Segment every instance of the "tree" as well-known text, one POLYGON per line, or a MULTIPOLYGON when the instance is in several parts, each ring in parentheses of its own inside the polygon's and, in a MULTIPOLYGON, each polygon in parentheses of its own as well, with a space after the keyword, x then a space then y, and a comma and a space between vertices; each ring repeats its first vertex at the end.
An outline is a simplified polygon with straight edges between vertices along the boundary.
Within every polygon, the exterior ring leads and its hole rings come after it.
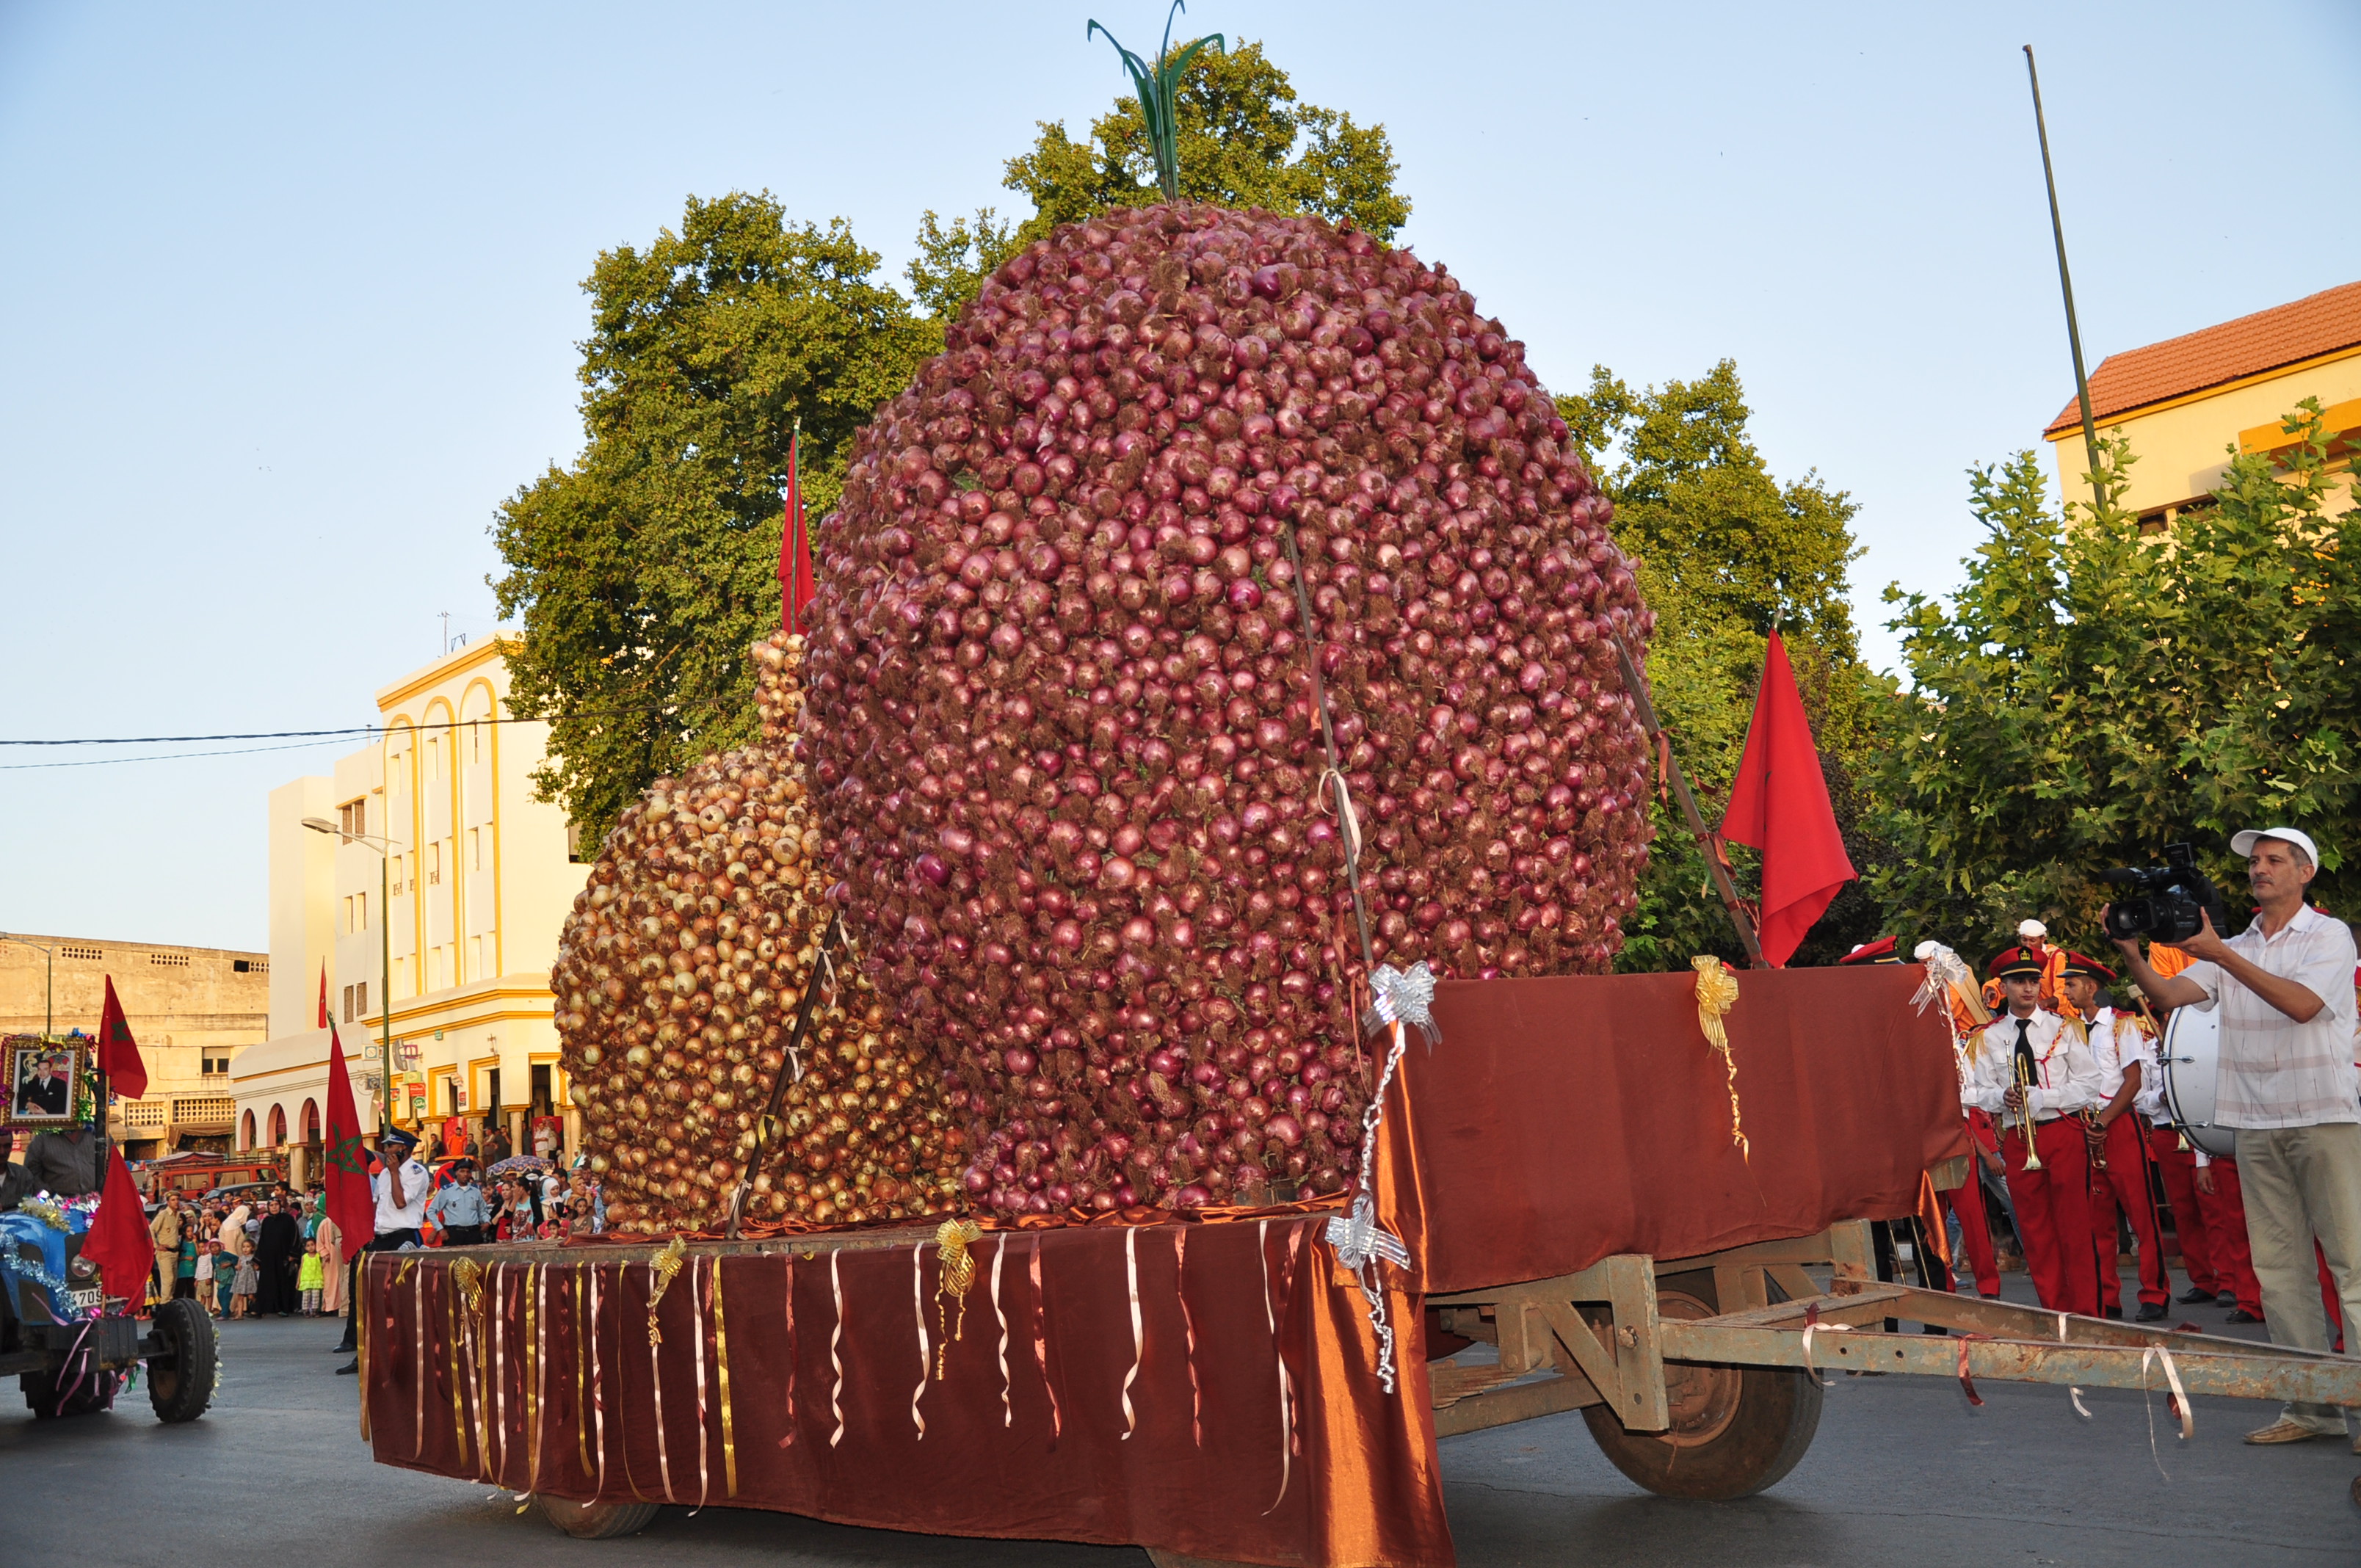
POLYGON ((1949 604, 1888 588, 1916 690, 1894 696, 1896 718, 1879 773, 1888 832, 1904 853, 1877 874, 1878 892, 1917 927, 1976 957, 2030 913, 2078 947, 2101 942, 2102 869, 2157 863, 2164 843, 2190 841, 2235 913, 2245 907, 2244 868, 2225 842, 2237 828, 2282 823, 2305 828, 2322 844, 2323 872, 2313 895, 2342 914, 2337 870, 2361 818, 2352 726, 2361 674, 2361 509, 2328 515, 2334 487, 2321 408, 2309 399, 2283 424, 2293 447, 2279 458, 2232 449, 2226 483, 2167 532, 2142 536, 2119 504, 2132 455, 2119 433, 2103 442, 2096 500, 2051 510, 2032 454, 1970 473, 1971 507, 1990 532, 1949 604))
POLYGON ((522 617, 522 643, 509 658, 515 707, 553 720, 547 762, 534 780, 589 838, 601 833, 653 777, 751 737, 756 726, 746 647, 778 621, 776 565, 790 433, 801 420, 804 497, 815 519, 834 504, 852 433, 906 382, 940 335, 875 275, 881 258, 857 244, 846 225, 790 224, 770 195, 732 194, 711 202, 690 198, 679 233, 603 253, 584 286, 594 304, 580 374, 587 446, 571 467, 551 469, 502 504, 493 530, 508 570, 494 585, 502 617, 522 617))
MULTIPOLYGON (((1848 526, 1858 508, 1845 492, 1828 490, 1814 473, 1782 486, 1751 440, 1742 387, 1733 363, 1723 360, 1699 379, 1634 390, 1602 367, 1594 368, 1588 393, 1558 397, 1557 405, 1616 508, 1612 527, 1620 543, 1639 560, 1642 591, 1659 619, 1650 647, 1650 686, 1710 827, 1716 825, 1741 753, 1771 629, 1783 633, 1813 724, 1839 822, 1857 868, 1885 852, 1862 823, 1866 801, 1855 779, 1873 750, 1880 709, 1877 683, 1861 663, 1846 595, 1846 568, 1858 554, 1848 526)), ((1702 952, 1739 960, 1742 950, 1710 885, 1705 859, 1676 804, 1661 794, 1654 807, 1657 834, 1638 908, 1625 922, 1624 970, 1677 970, 1702 952)), ((1791 963, 1828 962, 1878 932, 1879 906, 1856 883, 1839 895, 1791 963)), ((1752 850, 1730 850, 1742 893, 1759 886, 1759 858, 1752 850)))

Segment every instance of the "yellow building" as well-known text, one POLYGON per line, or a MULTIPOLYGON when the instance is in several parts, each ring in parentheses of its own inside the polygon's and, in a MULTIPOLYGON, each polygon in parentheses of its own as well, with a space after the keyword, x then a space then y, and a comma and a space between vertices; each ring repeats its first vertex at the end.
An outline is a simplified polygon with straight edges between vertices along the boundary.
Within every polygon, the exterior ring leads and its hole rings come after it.
MULTIPOLYGON (((2093 420, 2102 433, 2121 429, 2136 457, 2125 503, 2149 532, 2168 526, 2180 510, 2202 502, 2226 477, 2229 447, 2262 453, 2289 447, 2280 422, 2307 396, 2320 400, 2343 471, 2335 510, 2352 504, 2351 458, 2361 441, 2361 281, 2193 333, 2106 357, 2089 378, 2093 420)), ((2043 433, 2055 444, 2059 472, 2070 497, 2081 493, 2087 463, 2077 400, 2070 399, 2043 433)))
POLYGON ((367 1125, 388 1082, 377 1052, 389 1029, 394 1044, 390 1109, 402 1125, 437 1129, 447 1117, 501 1118, 519 1150, 532 1147, 530 1116, 564 1117, 568 1147, 576 1132, 562 1073, 548 980, 561 927, 588 868, 574 861, 563 810, 532 798, 531 773, 543 762, 545 725, 509 718, 503 643, 496 640, 461 648, 378 693, 381 739, 337 762, 331 776, 295 780, 270 796, 273 972, 272 1039, 243 1058, 236 1077, 240 1146, 269 1146, 275 1127, 303 1128, 309 1104, 324 1105, 328 1032, 316 1025, 320 975, 325 970, 329 1014, 344 1044, 367 1125), (306 829, 306 818, 333 825, 331 833, 306 829))
POLYGON ((140 1100, 117 1102, 109 1126, 129 1158, 143 1159, 181 1149, 225 1150, 232 1129, 231 1069, 234 1059, 266 1036, 269 959, 259 953, 88 938, 13 933, 0 944, 0 1036, 42 1033, 53 1015, 55 1032, 96 1035, 103 1009, 104 981, 111 977, 148 1075, 148 1090, 140 1100))

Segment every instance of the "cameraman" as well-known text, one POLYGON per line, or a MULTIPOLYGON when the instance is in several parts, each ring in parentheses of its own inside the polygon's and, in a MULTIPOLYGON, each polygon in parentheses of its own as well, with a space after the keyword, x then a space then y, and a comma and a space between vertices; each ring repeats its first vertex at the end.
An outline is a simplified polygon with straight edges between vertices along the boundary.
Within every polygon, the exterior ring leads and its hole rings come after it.
MULTIPOLYGON (((2234 1129, 2247 1226, 2268 1330, 2273 1342, 2321 1352, 2331 1346, 2310 1245, 2316 1236, 2332 1272, 2346 1322, 2361 1322, 2361 1072, 2354 1065, 2356 943, 2349 927, 2304 904, 2319 855, 2310 837, 2290 828, 2235 833, 2230 848, 2246 856, 2259 917, 2238 936, 2224 939, 2205 916, 2198 934, 2177 945, 2197 961, 2176 976, 2160 976, 2141 955, 2136 938, 2117 938, 2133 979, 2154 1002, 2164 1006, 2222 1007, 2215 1121, 2234 1129)), ((2277 1422, 2246 1435, 2250 1443, 2277 1443, 2346 1434, 2345 1412, 2328 1404, 2290 1403, 2277 1422)), ((2349 1336, 2348 1346, 2361 1353, 2361 1336, 2349 1336)))

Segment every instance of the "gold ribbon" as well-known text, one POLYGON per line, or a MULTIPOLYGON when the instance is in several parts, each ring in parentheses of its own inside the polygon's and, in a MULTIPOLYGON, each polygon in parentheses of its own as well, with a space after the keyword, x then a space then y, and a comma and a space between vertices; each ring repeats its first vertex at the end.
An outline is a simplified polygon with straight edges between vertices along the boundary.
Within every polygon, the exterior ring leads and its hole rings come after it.
POLYGON ((465 1327, 459 1303, 458 1288, 450 1270, 445 1270, 447 1289, 441 1293, 445 1304, 448 1327, 446 1340, 450 1353, 450 1387, 458 1464, 463 1470, 467 1465, 469 1450, 468 1429, 465 1409, 465 1327))
POLYGON ((704 1328, 697 1272, 691 1269, 691 1285, 693 1359, 698 1433, 699 1498, 695 1512, 706 1506, 709 1492, 709 1453, 704 1328))
POLYGON ((1692 958, 1692 967, 1697 973, 1696 992, 1698 1022, 1708 1046, 1721 1056, 1725 1064, 1730 1103, 1732 1142, 1741 1151, 1742 1158, 1751 1158, 1751 1147, 1742 1129, 1739 1092, 1736 1087, 1734 1052, 1723 1020, 1740 996, 1737 979, 1718 957, 1708 955, 1692 958))
POLYGON ((911 1412, 918 1441, 923 1442, 926 1427, 920 1405, 928 1382, 933 1357, 928 1343, 928 1332, 925 1318, 924 1266, 925 1242, 913 1245, 913 1290, 914 1312, 919 1348, 919 1377, 911 1400, 911 1412))
POLYGON ((795 1260, 791 1254, 782 1257, 786 1275, 784 1283, 784 1329, 787 1371, 785 1391, 785 1430, 777 1445, 783 1449, 791 1447, 796 1436, 795 1387, 797 1354, 795 1317, 795 1260))
POLYGON ((1138 1227, 1127 1225, 1125 1229, 1126 1279, 1135 1358, 1122 1383, 1121 1402, 1127 1427, 1121 1441, 1126 1441, 1136 1432, 1137 1421, 1130 1392, 1144 1358, 1144 1341, 1142 1310, 1139 1294, 1136 1247, 1138 1227))
POLYGON ((472 1314, 480 1311, 483 1290, 483 1267, 474 1257, 463 1255, 452 1260, 449 1271, 457 1285, 467 1310, 472 1314))
POLYGON ((588 1335, 584 1311, 586 1270, 578 1266, 568 1270, 573 1298, 572 1325, 577 1354, 577 1397, 574 1413, 582 1473, 586 1480, 591 1478, 593 1467, 589 1449, 591 1409, 588 1389, 588 1335))
POLYGON ((354 1307, 357 1332, 357 1358, 358 1366, 359 1399, 358 1418, 360 1435, 365 1442, 371 1440, 369 1413, 371 1325, 368 1301, 368 1267, 365 1262, 353 1285, 359 1298, 354 1307))
POLYGON ((829 1355, 834 1376, 829 1398, 830 1409, 835 1423, 829 1441, 832 1449, 840 1444, 846 1429, 840 1404, 843 1371, 840 1350, 843 1316, 843 1302, 839 1265, 840 1249, 831 1248, 829 1254, 830 1285, 835 1314, 829 1344, 829 1355))
POLYGON ((1202 1397, 1198 1372, 1194 1361, 1193 1319, 1185 1296, 1185 1249, 1190 1227, 1180 1225, 1171 1227, 1175 1246, 1176 1278, 1175 1294, 1179 1299, 1184 1322, 1184 1352, 1191 1382, 1192 1441, 1202 1450, 1202 1397))
POLYGON ((1004 1427, 1013 1427, 1013 1407, 1007 1354, 1010 1336, 1008 1320, 1002 1293, 1003 1265, 1008 1249, 1005 1240, 994 1243, 992 1274, 989 1288, 999 1329, 997 1357, 999 1372, 1003 1381, 1004 1427))
POLYGON ((497 1485, 505 1485, 504 1476, 511 1450, 510 1436, 505 1424, 506 1405, 505 1321, 507 1306, 501 1277, 505 1272, 504 1265, 497 1262, 489 1266, 486 1271, 491 1304, 485 1321, 490 1343, 491 1432, 499 1438, 499 1459, 495 1462, 490 1478, 497 1485))
POLYGON ((547 1264, 528 1265, 526 1290, 526 1345, 533 1363, 526 1388, 526 1428, 529 1445, 528 1493, 539 1492, 538 1476, 542 1455, 545 1406, 547 1358, 541 1328, 545 1307, 547 1264))
POLYGON ((733 1418, 730 1391, 722 1282, 722 1258, 717 1254, 713 1260, 712 1297, 716 1355, 725 1465, 726 1494, 734 1498, 738 1490, 733 1418))
POLYGON ((651 1287, 648 1303, 647 1330, 652 1349, 663 1342, 657 1316, 659 1303, 670 1284, 681 1270, 686 1251, 684 1239, 676 1234, 667 1245, 650 1263, 651 1287))
POLYGON ((422 1271, 414 1274, 413 1295, 414 1353, 413 1357, 414 1387, 414 1461, 423 1456, 424 1419, 423 1409, 427 1383, 432 1376, 432 1368, 425 1355, 425 1274, 422 1271))
POLYGON ((981 1227, 972 1220, 947 1220, 939 1227, 935 1239, 940 1265, 937 1291, 939 1345, 935 1353, 935 1375, 938 1381, 944 1377, 949 1342, 963 1338, 965 1296, 973 1284, 975 1265, 967 1249, 982 1238, 981 1227), (956 1330, 947 1325, 947 1297, 960 1305, 956 1330))

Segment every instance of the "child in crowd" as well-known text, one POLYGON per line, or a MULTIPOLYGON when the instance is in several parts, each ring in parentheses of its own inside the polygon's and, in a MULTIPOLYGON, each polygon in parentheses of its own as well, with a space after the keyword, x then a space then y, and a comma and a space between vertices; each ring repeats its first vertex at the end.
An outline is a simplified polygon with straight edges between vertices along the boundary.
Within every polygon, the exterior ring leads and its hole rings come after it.
POLYGON ((258 1266, 252 1251, 240 1254, 234 1277, 231 1318, 243 1318, 251 1315, 253 1299, 258 1288, 258 1266))
POLYGON ((319 1315, 324 1275, 324 1261, 319 1245, 315 1239, 313 1245, 305 1249, 299 1268, 298 1287, 300 1294, 299 1313, 307 1317, 319 1315))
POLYGON ((196 1296, 208 1314, 216 1318, 220 1317, 215 1272, 215 1255, 218 1251, 218 1242, 206 1241, 201 1244, 194 1274, 196 1296))

